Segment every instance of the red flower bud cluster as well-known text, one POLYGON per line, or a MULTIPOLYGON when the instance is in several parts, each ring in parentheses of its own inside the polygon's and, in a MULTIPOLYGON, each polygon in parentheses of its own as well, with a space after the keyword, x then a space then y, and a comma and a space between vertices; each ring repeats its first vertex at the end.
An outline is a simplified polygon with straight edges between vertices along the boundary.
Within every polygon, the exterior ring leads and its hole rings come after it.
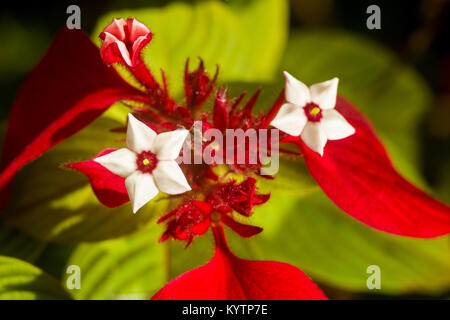
POLYGON ((233 180, 223 183, 219 183, 214 186, 211 193, 207 195, 205 201, 191 200, 186 201, 159 219, 157 223, 167 222, 167 229, 159 241, 164 241, 170 238, 183 241, 187 240, 186 248, 193 241, 194 237, 204 234, 212 224, 223 223, 229 227, 241 236, 247 238, 257 234, 262 231, 262 228, 242 223, 238 221, 233 215, 233 210, 245 217, 250 217, 254 206, 262 204, 269 200, 271 194, 258 194, 256 191, 256 180, 250 177, 239 183, 233 180))

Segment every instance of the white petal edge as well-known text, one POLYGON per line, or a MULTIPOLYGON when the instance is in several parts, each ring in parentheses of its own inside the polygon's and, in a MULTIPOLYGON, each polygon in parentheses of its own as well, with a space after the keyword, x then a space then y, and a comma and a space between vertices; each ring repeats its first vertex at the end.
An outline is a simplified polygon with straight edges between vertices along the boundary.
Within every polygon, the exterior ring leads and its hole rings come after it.
POLYGON ((157 195, 159 191, 157 187, 151 174, 144 173, 137 171, 125 179, 125 185, 132 205, 133 213, 135 213, 148 202, 152 199, 157 195))
POLYGON ((303 107, 311 101, 311 96, 309 88, 305 84, 298 80, 287 72, 285 70, 283 73, 285 77, 285 98, 287 102, 303 107))
POLYGON ((354 134, 355 130, 339 112, 335 110, 323 110, 323 118, 321 119, 321 123, 324 131, 326 135, 329 140, 336 140, 343 139, 354 134))
POLYGON ((318 105, 322 110, 326 110, 333 109, 336 103, 337 91, 339 79, 335 77, 333 79, 320 83, 315 84, 310 86, 311 96, 311 100, 318 105))
POLYGON ((275 117, 270 124, 276 128, 290 135, 295 136, 299 136, 303 130, 307 122, 307 118, 303 108, 299 106, 289 103, 287 103, 282 105, 279 111, 275 117))
POLYGON ((113 35, 120 35, 117 39, 121 41, 124 41, 126 36, 125 29, 127 22, 122 18, 114 18, 112 23, 108 26, 106 27, 104 31, 105 33, 109 33, 113 35))
POLYGON ((175 160, 179 155, 184 142, 189 133, 189 131, 185 129, 180 129, 172 131, 158 134, 154 141, 151 151, 156 154, 159 160, 175 160))
POLYGON ((156 167, 152 173, 154 177, 156 184, 160 191, 169 194, 180 194, 192 190, 188 183, 181 169, 178 165, 174 160, 168 160, 166 161, 159 161, 156 167))
POLYGON ((128 124, 126 140, 127 147, 131 150, 137 153, 140 153, 144 151, 150 151, 154 141, 157 135, 155 131, 154 131, 145 124, 137 119, 130 113, 128 115, 128 124))
POLYGON ((149 28, 144 24, 139 21, 135 18, 133 18, 131 23, 131 27, 129 28, 130 32, 129 36, 130 40, 130 41, 134 43, 138 38, 143 37, 144 37, 151 32, 149 28))
POLYGON ((105 36, 104 45, 111 45, 114 43, 116 44, 125 62, 128 66, 131 66, 131 60, 129 52, 125 44, 125 43, 118 39, 113 35, 107 32, 105 32, 105 36))
POLYGON ((100 164, 107 169, 113 173, 122 177, 127 177, 133 173, 137 169, 136 160, 136 154, 128 149, 123 148, 118 150, 117 150, 105 155, 94 159, 94 161, 100 164))
POLYGON ((324 148, 327 142, 327 138, 320 122, 308 122, 305 127, 301 135, 303 142, 312 150, 317 153, 319 153, 322 157, 324 148))

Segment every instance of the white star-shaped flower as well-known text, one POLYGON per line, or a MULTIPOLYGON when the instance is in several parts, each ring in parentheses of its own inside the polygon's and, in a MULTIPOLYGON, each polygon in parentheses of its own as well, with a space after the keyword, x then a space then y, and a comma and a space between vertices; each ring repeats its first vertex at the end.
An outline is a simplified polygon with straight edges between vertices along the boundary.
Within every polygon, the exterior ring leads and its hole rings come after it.
POLYGON ((181 169, 175 160, 178 156, 189 131, 185 129, 180 129, 173 131, 158 134, 146 125, 138 120, 132 115, 128 113, 128 124, 126 140, 127 148, 120 149, 103 156, 96 158, 95 161, 99 163, 104 167, 115 174, 125 178, 125 184, 133 209, 134 214, 149 201, 157 195, 159 191, 169 194, 181 194, 191 189, 181 169))
POLYGON ((287 102, 280 109, 278 113, 271 123, 271 125, 288 134, 294 136, 300 136, 304 143, 312 150, 318 153, 322 156, 324 148, 328 140, 337 140, 345 138, 355 133, 355 130, 338 111, 335 110, 338 82, 338 78, 334 78, 328 81, 311 85, 309 88, 287 72, 284 72, 286 80, 285 89, 285 98, 287 102))

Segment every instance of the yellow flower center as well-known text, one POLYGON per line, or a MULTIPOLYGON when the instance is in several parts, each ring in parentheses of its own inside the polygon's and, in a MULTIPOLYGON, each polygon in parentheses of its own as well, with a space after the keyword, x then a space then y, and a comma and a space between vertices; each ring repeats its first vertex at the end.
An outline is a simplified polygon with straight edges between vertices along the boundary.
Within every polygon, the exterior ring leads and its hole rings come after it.
POLYGON ((314 116, 318 114, 319 114, 320 110, 320 108, 316 107, 314 107, 310 110, 310 114, 314 116))
POLYGON ((142 162, 144 166, 146 166, 150 164, 150 160, 146 158, 142 161, 142 162))

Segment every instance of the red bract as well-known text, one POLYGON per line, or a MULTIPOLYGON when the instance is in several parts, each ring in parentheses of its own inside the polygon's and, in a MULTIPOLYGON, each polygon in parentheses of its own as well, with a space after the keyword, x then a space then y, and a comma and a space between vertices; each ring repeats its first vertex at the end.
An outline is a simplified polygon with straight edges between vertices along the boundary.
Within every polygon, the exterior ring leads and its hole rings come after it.
POLYGON ((66 167, 80 171, 89 178, 93 191, 101 203, 109 208, 113 208, 121 205, 129 201, 129 199, 125 185, 125 179, 117 175, 115 175, 98 163, 94 161, 94 159, 110 153, 118 149, 106 149, 98 154, 91 160, 68 164, 66 167))
POLYGON ((114 70, 105 66, 98 54, 98 50, 82 32, 76 30, 70 31, 64 28, 56 37, 51 46, 40 62, 29 75, 20 90, 10 112, 2 156, 2 171, 0 175, 0 188, 2 192, 2 205, 6 203, 7 199, 9 182, 20 168, 41 154, 78 131, 98 117, 104 110, 117 101, 123 99, 142 100, 147 98, 139 92, 127 85, 117 74, 114 70))
POLYGON ((230 299, 235 300, 249 299, 254 300, 268 300, 295 299, 322 300, 327 299, 320 289, 299 269, 288 264, 271 261, 253 261, 241 259, 233 254, 227 245, 222 226, 214 226, 213 230, 216 243, 216 251, 212 260, 205 265, 185 273, 168 284, 152 297, 153 300, 226 300, 230 299))
POLYGON ((399 235, 423 238, 430 238, 450 233, 450 208, 427 195, 404 179, 394 168, 386 153, 384 148, 366 119, 349 103, 343 99, 338 97, 336 108, 356 130, 355 134, 343 140, 332 141, 325 148, 325 152, 322 157, 305 146, 301 140, 295 138, 295 143, 299 146, 303 153, 308 168, 312 175, 331 200, 343 210, 355 218, 372 227, 379 230, 399 235))

